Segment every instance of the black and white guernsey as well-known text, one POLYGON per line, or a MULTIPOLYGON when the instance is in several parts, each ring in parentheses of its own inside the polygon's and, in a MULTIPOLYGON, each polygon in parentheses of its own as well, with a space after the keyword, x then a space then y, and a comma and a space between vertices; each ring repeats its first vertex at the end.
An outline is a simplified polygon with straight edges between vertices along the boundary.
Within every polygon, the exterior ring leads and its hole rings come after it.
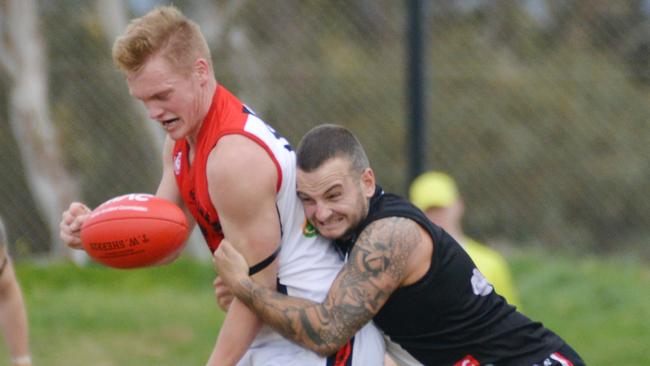
POLYGON ((336 243, 340 250, 348 252, 362 231, 372 222, 386 217, 403 217, 414 221, 423 227, 431 236, 434 246, 430 267, 426 274, 414 284, 397 289, 374 318, 374 322, 384 333, 388 342, 387 347, 402 364, 411 365, 518 365, 530 365, 561 348, 565 343, 561 338, 538 322, 533 321, 520 313, 503 298, 494 291, 459 244, 443 230, 434 224, 417 208, 401 197, 386 193, 378 186, 371 200, 368 215, 349 239, 336 243))

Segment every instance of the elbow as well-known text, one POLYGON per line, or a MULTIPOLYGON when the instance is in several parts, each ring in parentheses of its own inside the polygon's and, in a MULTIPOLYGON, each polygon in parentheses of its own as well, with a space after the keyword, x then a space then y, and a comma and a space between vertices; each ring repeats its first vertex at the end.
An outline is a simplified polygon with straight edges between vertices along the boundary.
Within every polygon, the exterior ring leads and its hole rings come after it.
POLYGON ((345 346, 345 343, 341 344, 329 344, 320 346, 316 346, 310 347, 312 350, 322 357, 329 357, 337 353, 341 348, 345 346))
MULTIPOLYGON (((350 341, 358 329, 355 327, 345 327, 335 320, 325 317, 320 319, 321 323, 316 324, 308 322, 304 324, 306 327, 303 332, 294 333, 294 340, 299 344, 309 349, 322 357, 329 357, 335 354, 345 347, 349 347, 350 341)), ((324 310, 321 314, 327 313, 324 310)))
POLYGON ((334 349, 329 347, 327 348, 320 348, 320 347, 316 349, 318 350, 313 350, 320 356, 326 358, 331 356, 335 354, 338 350, 339 349, 334 349))

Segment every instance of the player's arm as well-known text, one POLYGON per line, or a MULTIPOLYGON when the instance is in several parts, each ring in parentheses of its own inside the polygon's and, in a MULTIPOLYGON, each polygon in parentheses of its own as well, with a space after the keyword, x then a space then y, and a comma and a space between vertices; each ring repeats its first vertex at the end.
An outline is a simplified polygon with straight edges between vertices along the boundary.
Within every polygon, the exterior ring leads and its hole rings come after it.
POLYGON ((12 264, 3 247, 0 241, 0 327, 6 341, 7 347, 12 358, 12 365, 19 365, 26 366, 31 365, 28 340, 28 328, 27 315, 23 298, 12 264))
MULTIPOLYGON (((194 219, 183 202, 175 179, 173 167, 173 157, 174 141, 168 136, 166 136, 162 153, 162 174, 160 182, 155 195, 158 197, 163 198, 174 203, 180 207, 185 214, 188 224, 190 233, 196 223, 194 219)), ((178 251, 177 255, 172 257, 166 258, 164 262, 156 263, 156 265, 164 265, 174 262, 180 255, 182 251, 178 251)))
POLYGON ((421 256, 416 253, 416 249, 423 247, 429 239, 424 237, 419 226, 411 220, 392 217, 379 220, 371 224, 362 232, 352 250, 348 260, 334 282, 324 302, 319 303, 287 296, 258 285, 249 279, 245 274, 240 257, 231 247, 223 244, 214 257, 215 264, 223 267, 221 275, 226 283, 231 286, 234 294, 258 314, 264 321, 286 337, 324 356, 334 353, 342 346, 365 324, 379 311, 393 291, 404 284, 413 282, 422 275, 421 256))
POLYGON ((155 195, 158 197, 166 199, 176 204, 183 209, 190 225, 190 230, 194 227, 195 221, 183 202, 175 179, 174 170, 173 151, 175 142, 168 135, 166 137, 162 153, 162 174, 160 182, 155 195))
MULTIPOLYGON (((279 246, 281 233, 279 218, 276 203, 276 187, 278 176, 275 165, 267 153, 257 144, 248 138, 238 135, 229 135, 222 138, 209 157, 207 170, 210 196, 219 214, 225 238, 237 243, 237 248, 252 266, 263 261, 274 253, 279 246)), ((221 329, 216 345, 210 358, 209 365, 234 365, 241 357, 249 346, 262 325, 261 320, 237 299, 231 304, 221 329)), ((277 259, 268 266, 253 276, 252 281, 262 288, 276 288, 277 259)))

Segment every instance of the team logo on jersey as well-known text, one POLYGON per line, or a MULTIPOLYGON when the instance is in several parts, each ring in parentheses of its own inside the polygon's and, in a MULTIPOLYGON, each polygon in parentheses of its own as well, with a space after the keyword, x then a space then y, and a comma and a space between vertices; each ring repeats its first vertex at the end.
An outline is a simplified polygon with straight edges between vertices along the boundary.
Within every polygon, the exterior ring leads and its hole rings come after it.
POLYGON ((316 229, 309 221, 305 219, 302 230, 305 237, 315 237, 318 233, 316 229))
POLYGON ((493 291, 493 287, 487 280, 477 268, 473 268, 473 274, 471 280, 472 288, 475 295, 486 296, 493 291))
POLYGON ((175 175, 179 175, 181 170, 182 155, 182 151, 180 149, 175 156, 174 159, 174 173, 175 175))

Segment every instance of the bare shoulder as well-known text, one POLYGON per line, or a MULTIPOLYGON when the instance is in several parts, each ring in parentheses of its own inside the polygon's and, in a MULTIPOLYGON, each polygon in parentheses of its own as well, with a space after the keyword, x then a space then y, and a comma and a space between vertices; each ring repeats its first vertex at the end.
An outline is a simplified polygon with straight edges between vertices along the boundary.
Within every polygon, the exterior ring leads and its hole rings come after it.
POLYGON ((403 285, 412 282, 413 276, 418 276, 421 272, 421 259, 423 255, 430 254, 430 238, 424 234, 420 225, 410 219, 401 217, 388 217, 373 222, 364 229, 356 242, 350 255, 350 260, 356 263, 362 263, 364 268, 369 271, 388 276, 399 285, 403 285))
POLYGON ((355 245, 355 248, 372 251, 392 253, 400 253, 408 255, 421 239, 421 232, 420 226, 411 219, 400 217, 388 217, 373 222, 365 228, 360 235, 355 245))
POLYGON ((212 181, 216 184, 241 185, 246 185, 247 181, 252 179, 259 184, 263 184, 274 183, 277 178, 277 172, 272 159, 268 152, 260 145, 249 138, 236 134, 223 136, 210 154, 207 165, 208 175, 208 179, 212 181))
MULTIPOLYGON (((276 206, 276 185, 278 173, 270 156, 259 144, 244 136, 234 134, 222 137, 209 155, 206 168, 209 196, 218 213, 224 234, 246 258, 249 263, 258 263, 269 256, 276 249, 281 237, 278 212, 276 206)), ((271 266, 267 268, 273 273, 275 267, 271 266)))
POLYGON ((207 162, 206 170, 209 192, 214 205, 221 213, 223 219, 230 214, 234 215, 234 219, 238 221, 246 221, 244 217, 252 215, 260 210, 276 214, 275 209, 276 187, 278 180, 278 172, 268 152, 261 146, 247 137, 234 134, 222 137, 217 145, 211 152, 207 162))

